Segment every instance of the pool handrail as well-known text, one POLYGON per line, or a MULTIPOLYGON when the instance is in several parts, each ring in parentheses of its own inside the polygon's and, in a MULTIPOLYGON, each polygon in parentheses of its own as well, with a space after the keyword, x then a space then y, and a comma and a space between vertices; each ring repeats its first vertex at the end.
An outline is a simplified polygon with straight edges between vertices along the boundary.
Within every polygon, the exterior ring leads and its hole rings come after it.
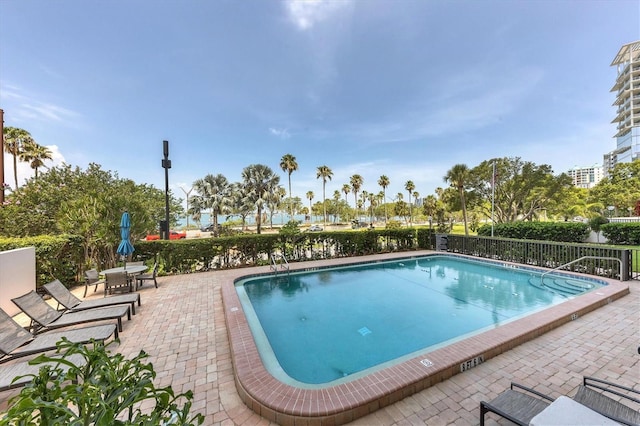
POLYGON ((614 257, 592 256, 583 256, 578 258, 545 272, 541 274, 541 285, 544 286, 544 276, 552 273, 560 269, 585 259, 613 260, 618 261, 619 265, 619 277, 622 282, 622 261, 618 258, 614 257))
POLYGON ((289 265, 287 260, 284 254, 280 253, 276 254, 277 253, 273 253, 271 256, 271 260, 272 266, 271 264, 270 269, 274 270, 277 275, 278 269, 278 265, 276 259, 277 257, 281 259, 282 261, 279 266, 283 269, 286 269, 287 272, 289 272, 289 265))

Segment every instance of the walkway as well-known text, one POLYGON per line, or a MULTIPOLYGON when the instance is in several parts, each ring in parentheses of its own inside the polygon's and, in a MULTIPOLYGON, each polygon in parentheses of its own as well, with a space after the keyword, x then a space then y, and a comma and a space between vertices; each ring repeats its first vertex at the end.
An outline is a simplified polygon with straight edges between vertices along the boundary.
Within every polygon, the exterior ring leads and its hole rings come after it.
MULTIPOLYGON (((355 421, 352 425, 475 425, 479 424, 479 401, 491 399, 508 387, 511 380, 525 384, 551 396, 573 395, 583 375, 590 375, 640 388, 640 282, 631 282, 631 294, 514 349, 494 358, 475 368, 355 421)), ((194 392, 193 410, 206 414, 206 425, 266 425, 271 424, 243 404, 235 389, 220 289, 221 284, 237 271, 217 271, 158 278, 159 289, 147 284, 141 289, 142 305, 131 321, 125 321, 118 350, 130 358, 143 348, 149 354, 157 374, 156 384, 162 386, 171 385, 178 392, 190 389, 194 392)), ((0 393, 0 410, 6 409, 7 400, 16 391, 0 393)), ((487 425, 510 424, 489 413, 487 425)), ((244 269, 247 274, 266 268, 244 269)))

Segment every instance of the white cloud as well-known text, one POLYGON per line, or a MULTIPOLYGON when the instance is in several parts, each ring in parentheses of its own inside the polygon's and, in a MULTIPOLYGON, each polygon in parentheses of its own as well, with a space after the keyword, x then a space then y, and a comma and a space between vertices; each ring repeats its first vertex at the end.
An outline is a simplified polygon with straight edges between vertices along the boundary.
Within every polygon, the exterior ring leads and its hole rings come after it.
POLYGON ((320 0, 288 0, 285 4, 290 20, 301 30, 306 30, 310 29, 317 24, 325 20, 338 13, 343 9, 351 7, 351 1, 347 0, 336 1, 320 0))

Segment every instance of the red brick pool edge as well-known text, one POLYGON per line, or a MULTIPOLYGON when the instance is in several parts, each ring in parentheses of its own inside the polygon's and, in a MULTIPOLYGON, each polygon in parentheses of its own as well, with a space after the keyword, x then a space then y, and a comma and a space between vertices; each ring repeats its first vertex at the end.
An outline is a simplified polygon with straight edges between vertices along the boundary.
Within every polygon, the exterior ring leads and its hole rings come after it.
MULTIPOLYGON (((321 389, 302 389, 282 383, 273 377, 263 365, 234 285, 235 280, 248 274, 246 270, 238 270, 237 276, 222 284, 222 297, 237 391, 244 403, 260 416, 282 425, 337 425, 350 422, 460 373, 466 371, 483 362, 628 294, 630 289, 625 283, 604 279, 609 285, 523 318, 432 351, 349 382, 321 389)), ((339 265, 397 258, 418 257, 433 252, 415 253, 386 256, 375 256, 291 264, 291 270, 303 270, 310 267, 339 265)), ((257 268, 262 272, 267 272, 268 268, 257 268)))

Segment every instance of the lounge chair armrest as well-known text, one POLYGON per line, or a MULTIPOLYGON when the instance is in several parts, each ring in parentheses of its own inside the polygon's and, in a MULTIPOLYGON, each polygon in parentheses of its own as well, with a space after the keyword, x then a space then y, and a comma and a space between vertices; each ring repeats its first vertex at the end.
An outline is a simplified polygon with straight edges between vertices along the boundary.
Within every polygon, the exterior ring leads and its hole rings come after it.
POLYGON ((514 387, 516 387, 536 395, 542 398, 552 402, 554 401, 554 399, 533 389, 519 384, 514 382, 511 383, 511 388, 513 391, 514 387))
POLYGON ((635 394, 640 396, 640 390, 638 390, 625 386, 608 381, 592 377, 584 376, 583 380, 583 384, 586 388, 587 386, 611 393, 618 396, 635 402, 640 404, 640 398, 634 397, 620 391, 624 391, 635 394))

